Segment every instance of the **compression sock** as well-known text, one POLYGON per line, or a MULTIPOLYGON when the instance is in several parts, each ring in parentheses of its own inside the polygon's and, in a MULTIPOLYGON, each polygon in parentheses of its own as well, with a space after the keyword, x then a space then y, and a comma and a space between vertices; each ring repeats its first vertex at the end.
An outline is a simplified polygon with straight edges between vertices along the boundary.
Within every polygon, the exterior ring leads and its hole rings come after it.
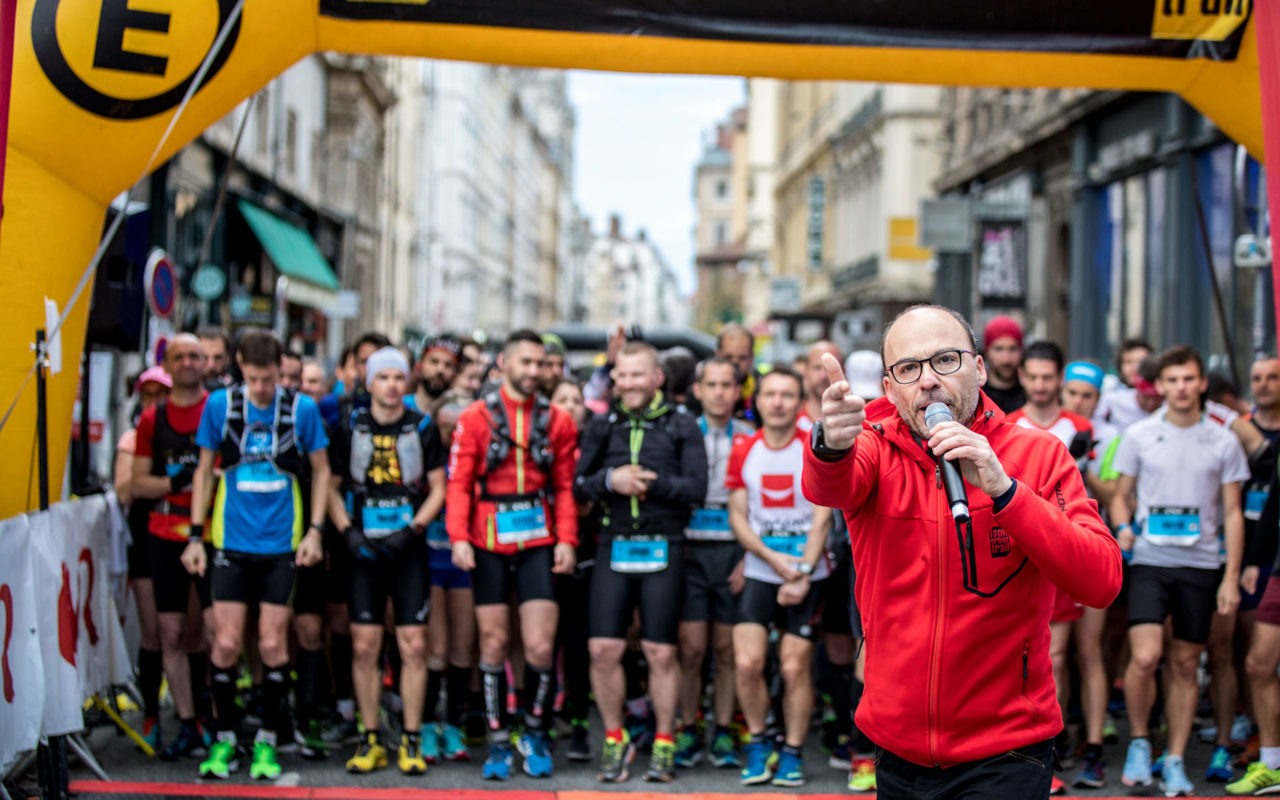
POLYGON ((486 725, 490 741, 495 744, 506 743, 508 739, 506 719, 507 681, 505 665, 499 664, 490 664, 482 662, 480 666, 483 690, 483 702, 486 725))
POLYGON ((556 686, 555 673, 551 668, 540 670, 525 662, 525 694, 529 698, 525 718, 527 727, 532 731, 544 731, 553 705, 556 686))
POLYGON ((291 729, 289 711, 289 666, 287 662, 277 666, 267 666, 264 662, 263 701, 263 729, 282 735, 291 735, 291 729))
POLYGON ((140 646, 138 652, 139 678, 139 689, 142 694, 144 717, 157 718, 159 714, 159 697, 162 680, 162 656, 161 651, 147 649, 140 646))
POLYGON ((446 674, 443 670, 434 670, 428 669, 426 692, 423 713, 423 723, 434 723, 437 718, 437 711, 441 690, 446 674))
POLYGON ((446 699, 445 720, 448 724, 461 728, 469 692, 472 671, 470 667, 459 667, 451 665, 446 670, 446 699))
POLYGON ((218 730, 240 737, 241 710, 236 701, 236 667, 222 668, 211 665, 212 703, 218 730))

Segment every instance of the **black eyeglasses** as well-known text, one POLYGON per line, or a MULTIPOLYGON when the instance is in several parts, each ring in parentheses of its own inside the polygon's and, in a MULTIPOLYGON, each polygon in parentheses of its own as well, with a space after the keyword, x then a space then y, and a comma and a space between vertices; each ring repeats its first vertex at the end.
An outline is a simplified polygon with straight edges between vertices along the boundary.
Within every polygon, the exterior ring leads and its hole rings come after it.
POLYGON ((935 373, 939 375, 947 375, 957 372, 962 364, 964 354, 973 355, 973 351, 958 349, 940 351, 925 359, 904 359, 895 363, 888 368, 890 374, 898 384, 908 385, 918 381, 922 374, 923 365, 927 362, 935 373))

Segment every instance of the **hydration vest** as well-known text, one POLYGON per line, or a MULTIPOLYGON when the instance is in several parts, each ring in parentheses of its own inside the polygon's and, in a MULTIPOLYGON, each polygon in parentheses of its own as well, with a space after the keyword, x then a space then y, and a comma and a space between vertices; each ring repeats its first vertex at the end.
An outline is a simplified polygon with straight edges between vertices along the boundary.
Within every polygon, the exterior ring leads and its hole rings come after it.
MULTIPOLYGON (((405 414, 400 421, 395 446, 403 487, 413 493, 421 493, 425 477, 425 454, 422 447, 421 434, 429 423, 429 418, 407 409, 405 414)), ((349 477, 356 488, 356 492, 364 491, 369 467, 374 449, 373 438, 374 421, 370 412, 366 410, 356 412, 352 415, 349 466, 349 477)))
MULTIPOLYGON (((152 458, 149 474, 158 477, 169 477, 178 473, 184 466, 197 464, 199 459, 199 449, 195 441, 196 430, 185 434, 177 432, 167 420, 167 400, 160 400, 155 406, 155 425, 152 440, 152 458)), ((175 513, 190 514, 190 508, 173 505, 165 498, 155 502, 155 511, 164 514, 175 513)))
MULTIPOLYGON (((483 401, 490 417, 491 436, 485 455, 485 470, 479 477, 481 499, 499 499, 488 491, 487 476, 500 467, 510 455, 513 446, 521 447, 512 437, 508 418, 500 390, 495 390, 484 395, 483 401)), ((527 452, 535 467, 545 475, 550 475, 553 459, 548 434, 551 410, 549 401, 539 394, 535 401, 530 427, 527 452)), ((545 489, 525 495, 502 495, 501 500, 520 500, 545 497, 545 489)))
POLYGON ((247 421, 249 401, 247 388, 242 385, 227 388, 227 407, 219 450, 221 466, 225 473, 241 463, 270 462, 279 471, 302 479, 306 477, 306 458, 295 435, 295 416, 302 395, 277 386, 274 404, 274 420, 270 427, 273 445, 270 453, 245 454, 247 436, 251 431, 247 421))

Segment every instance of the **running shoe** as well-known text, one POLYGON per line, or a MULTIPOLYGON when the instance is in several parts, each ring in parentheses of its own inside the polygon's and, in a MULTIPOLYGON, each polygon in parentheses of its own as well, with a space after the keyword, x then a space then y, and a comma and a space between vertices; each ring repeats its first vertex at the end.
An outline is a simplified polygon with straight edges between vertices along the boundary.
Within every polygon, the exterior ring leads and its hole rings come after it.
POLYGON ((1163 767, 1162 787, 1166 798, 1189 796, 1194 793, 1194 787, 1187 777, 1183 763, 1181 759, 1167 759, 1163 767))
POLYGON ((1150 786, 1152 780, 1151 757, 1151 749, 1149 741, 1145 739, 1134 739, 1129 746, 1122 776, 1122 783, 1126 786, 1150 786))
POLYGON ((418 737, 412 737, 407 734, 402 734, 398 752, 397 764, 402 774, 407 775, 422 775, 427 772, 428 766, 422 747, 422 739, 418 737))
POLYGON ((626 781, 629 776, 629 765, 634 758, 636 751, 636 747, 629 734, 624 727, 622 740, 606 737, 602 750, 601 767, 597 777, 598 781, 605 782, 620 783, 626 781))
POLYGON ((489 754, 482 767, 482 779, 504 781, 509 780, 512 766, 514 765, 514 754, 512 749, 508 744, 500 743, 491 746, 489 754))
POLYGON ((582 762, 589 761, 591 757, 589 738, 589 731, 586 721, 580 720, 574 720, 571 724, 571 739, 567 754, 568 760, 582 762))
POLYGON ((161 738, 159 721, 157 717, 145 717, 141 727, 140 736, 152 749, 153 754, 159 753, 160 749, 160 740, 161 738))
POLYGON ((1055 776, 1051 777, 1051 784, 1049 794, 1053 796, 1065 795, 1066 791, 1066 785, 1062 780, 1055 776))
POLYGON ((469 761, 469 752, 465 738, 460 728, 446 723, 443 728, 441 751, 444 759, 450 761, 469 761))
POLYGON ((790 787, 799 787, 804 785, 805 781, 801 756, 784 749, 780 755, 779 762, 771 782, 773 786, 790 787))
POLYGON ((828 763, 831 768, 843 771, 851 770, 853 755, 852 738, 846 735, 842 735, 838 737, 836 742, 830 751, 828 763))
POLYGON ((1244 745, 1249 739, 1253 732, 1253 726, 1249 717, 1244 714, 1237 714, 1231 727, 1230 734, 1230 741, 1234 744, 1244 745))
POLYGON ((848 779, 848 787, 851 792, 870 792, 876 790, 876 777, 874 760, 869 758, 854 759, 848 779))
POLYGON ((206 747, 203 732, 195 721, 181 723, 177 737, 157 753, 160 759, 166 761, 175 761, 185 756, 202 755, 206 752, 206 747))
POLYGON ((715 768, 731 767, 738 767, 741 762, 734 738, 731 733, 726 732, 715 735, 710 751, 710 761, 715 768))
POLYGON ((421 728, 420 749, 423 758, 427 764, 436 764, 440 759, 440 732, 436 725, 428 723, 421 728))
POLYGON ((696 766, 704 756, 704 746, 701 738, 693 726, 681 727, 675 738, 675 749, 674 764, 682 768, 691 768, 696 766))
POLYGON ((1206 778, 1207 782, 1226 783, 1232 780, 1233 774, 1229 749, 1224 746, 1218 746, 1213 749, 1210 763, 1206 771, 1206 778))
POLYGON ((1085 757, 1080 769, 1073 780, 1072 785, 1077 787, 1100 788, 1105 785, 1105 761, 1101 758, 1091 758, 1085 757))
POLYGON ((268 741, 260 739, 254 742, 250 770, 250 778, 255 779, 274 780, 279 778, 282 772, 281 764, 279 764, 275 745, 268 741))
POLYGON ((386 747, 382 744, 375 732, 367 732, 363 741, 358 744, 355 753, 346 763, 346 768, 350 773, 365 774, 387 767, 388 763, 388 755, 386 747))
POLYGON ((227 779, 232 772, 239 771, 239 755, 234 734, 224 734, 225 738, 219 738, 212 746, 206 760, 199 765, 199 776, 227 779))
POLYGON ((676 751, 676 742, 668 740, 655 741, 651 749, 649 766, 643 776, 643 780, 647 782, 655 782, 668 783, 674 780, 675 776, 674 770, 676 751))
POLYGON ((313 719, 305 722, 295 731, 294 735, 299 751, 303 758, 310 760, 324 760, 329 756, 327 742, 324 737, 322 727, 319 721, 313 719))
POLYGON ((1106 716, 1104 723, 1102 733, 1104 744, 1114 744, 1118 743, 1118 732, 1114 722, 1110 716, 1106 716))
POLYGON ((519 739, 517 746, 519 751, 523 757, 523 769, 528 776, 539 778, 549 778, 552 774, 552 759, 547 735, 543 732, 524 733, 519 739))
POLYGON ((741 771, 741 784, 746 785, 757 785, 767 783, 773 778, 773 772, 769 765, 773 750, 769 742, 765 741, 751 741, 742 750, 745 763, 741 771))
POLYGON ((1228 795, 1262 795, 1280 792, 1280 770, 1269 769, 1262 761, 1251 763, 1247 768, 1244 776, 1239 780, 1229 784, 1225 788, 1228 795))

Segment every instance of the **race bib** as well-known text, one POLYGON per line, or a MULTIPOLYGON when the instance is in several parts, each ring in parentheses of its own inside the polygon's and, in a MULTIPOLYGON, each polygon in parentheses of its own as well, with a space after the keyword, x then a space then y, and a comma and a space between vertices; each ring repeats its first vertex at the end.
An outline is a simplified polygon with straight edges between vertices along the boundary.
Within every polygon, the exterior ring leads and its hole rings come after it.
POLYGON ((496 539, 499 544, 510 545, 545 538, 549 536, 545 518, 545 512, 542 502, 534 503, 499 503, 495 512, 496 539))
POLYGON ((687 537, 692 540, 705 541, 733 541, 734 537, 729 524, 729 516, 728 509, 720 505, 710 505, 703 507, 695 508, 687 529, 687 537))
POLYGON ((362 530, 368 538, 381 538, 396 532, 406 527, 412 522, 413 512, 412 506, 407 503, 388 503, 384 505, 373 502, 362 507, 362 530))
POLYGON ((766 547, 773 551, 789 557, 799 558, 803 557, 807 539, 805 534, 784 534, 780 535, 768 534, 762 536, 762 540, 766 547))
POLYGON ((290 484, 290 476, 279 471, 271 462, 262 461, 250 463, 243 463, 237 466, 234 471, 237 491, 255 493, 274 493, 287 489, 290 484))
POLYGON ((1247 491, 1245 497, 1244 518, 1251 521, 1256 521, 1260 519, 1262 511, 1269 496, 1269 491, 1266 489, 1257 489, 1247 491))
POLYGON ((1200 537, 1200 522, 1199 509, 1195 507, 1154 506, 1149 509, 1143 535, 1151 543, 1159 545, 1186 546, 1194 545, 1200 537))
POLYGON ((664 539, 654 540, 614 539, 611 548, 611 568, 617 573, 651 573, 665 570, 669 562, 669 542, 664 539))

